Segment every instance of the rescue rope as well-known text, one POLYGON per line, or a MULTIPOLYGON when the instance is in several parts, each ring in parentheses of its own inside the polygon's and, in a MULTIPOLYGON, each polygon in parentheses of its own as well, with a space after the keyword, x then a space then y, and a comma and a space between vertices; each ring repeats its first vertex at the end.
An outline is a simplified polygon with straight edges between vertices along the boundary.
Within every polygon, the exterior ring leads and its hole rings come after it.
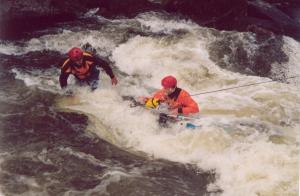
MULTIPOLYGON (((246 87, 251 86, 253 86, 267 83, 278 82, 278 80, 270 80, 272 81, 268 81, 262 82, 252 83, 244 85, 233 87, 221 89, 216 90, 212 91, 202 92, 194 94, 189 95, 191 96, 197 96, 205 94, 207 94, 224 91, 229 90, 246 87)), ((130 107, 142 106, 144 107, 145 105, 140 103, 137 101, 136 101, 134 97, 130 96, 125 96, 121 97, 125 100, 128 100, 132 102, 130 105, 130 107)), ((185 120, 193 120, 198 119, 200 118, 195 117, 177 116, 179 115, 164 114, 168 117, 176 118, 178 119, 185 120)), ((294 78, 300 77, 300 75, 296 75, 294 76, 293 76, 286 78, 286 80, 294 78)), ((155 112, 162 113, 162 112, 152 108, 146 108, 155 112)))
MULTIPOLYGON (((267 83, 278 82, 278 80, 273 80, 269 81, 255 83, 252 83, 244 85, 233 87, 221 89, 216 90, 212 91, 202 92, 190 95, 191 96, 198 96, 200 95, 213 93, 223 91, 234 89, 245 87, 257 85, 267 83)), ((295 78, 300 77, 300 75, 295 75, 297 76, 294 76, 286 78, 287 79, 295 78)))

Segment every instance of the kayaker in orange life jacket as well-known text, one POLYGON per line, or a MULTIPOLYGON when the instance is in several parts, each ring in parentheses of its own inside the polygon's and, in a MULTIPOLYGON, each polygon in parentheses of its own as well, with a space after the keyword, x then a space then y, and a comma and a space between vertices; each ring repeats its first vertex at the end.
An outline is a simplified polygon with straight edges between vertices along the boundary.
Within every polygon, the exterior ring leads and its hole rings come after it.
POLYGON ((80 84, 86 84, 90 85, 91 89, 91 90, 95 90, 98 86, 99 79, 99 75, 100 71, 96 68, 96 64, 97 65, 103 68, 108 75, 110 76, 112 85, 117 85, 118 81, 111 68, 106 61, 103 60, 99 58, 95 57, 88 53, 82 51, 80 48, 74 47, 68 53, 69 58, 65 60, 65 61, 61 67, 61 73, 59 79, 60 84, 61 88, 63 88, 67 87, 67 81, 70 74, 73 74, 77 80, 80 84))
POLYGON ((187 91, 177 87, 177 81, 175 77, 173 76, 167 76, 162 79, 161 84, 163 87, 163 89, 156 92, 152 97, 148 98, 142 98, 141 102, 144 102, 146 107, 151 108, 155 108, 160 104, 165 104, 167 105, 170 112, 168 113, 175 115, 187 115, 194 114, 199 112, 199 108, 198 105, 192 98, 187 91))

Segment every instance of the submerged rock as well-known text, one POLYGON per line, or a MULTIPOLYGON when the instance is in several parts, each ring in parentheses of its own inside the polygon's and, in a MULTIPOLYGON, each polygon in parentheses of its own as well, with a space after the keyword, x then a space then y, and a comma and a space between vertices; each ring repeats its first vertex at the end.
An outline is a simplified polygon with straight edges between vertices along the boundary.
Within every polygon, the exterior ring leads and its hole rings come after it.
POLYGON ((254 26, 279 34, 287 35, 300 40, 300 23, 295 19, 297 11, 294 7, 300 3, 295 0, 282 1, 270 0, 262 1, 264 0, 216 0, 208 1, 186 0, 162 0, 164 7, 167 11, 172 12, 180 13, 192 19, 201 25, 215 28, 221 30, 226 30, 251 31, 254 26), (293 8, 293 12, 291 12, 291 8, 293 8))
POLYGON ((25 32, 29 32, 51 26, 56 23, 59 22, 74 20, 88 11, 93 8, 99 8, 98 14, 108 17, 123 15, 126 16, 133 16, 144 11, 156 9, 158 4, 150 2, 146 0, 128 0, 124 1, 110 0, 91 0, 87 1, 71 0, 59 1, 61 0, 46 0, 42 1, 36 0, 0 0, 1 5, 0 12, 0 24, 1 28, 0 33, 0 38, 9 39, 21 38, 25 32))
POLYGON ((200 24, 207 26, 214 27, 226 28, 228 25, 232 25, 238 18, 247 15, 247 0, 214 0, 210 1, 188 0, 163 0, 163 4, 166 10, 172 12, 178 12, 188 16, 200 24))
POLYGON ((69 0, 62 1, 56 0, 46 0, 42 1, 36 0, 0 0, 1 5, 0 12, 0 23, 1 27, 0 34, 0 38, 9 39, 22 38, 25 32, 31 32, 40 29, 49 27, 59 22, 74 20, 83 15, 91 9, 97 8, 95 14, 111 18, 120 16, 133 17, 142 12, 154 10, 164 10, 168 12, 174 13, 193 20, 202 26, 212 27, 221 30, 227 30, 250 31, 255 26, 279 34, 287 35, 300 40, 300 22, 298 22, 300 15, 297 14, 300 9, 299 3, 295 0, 282 1, 276 0, 212 0, 208 1, 190 0, 124 0, 120 1, 116 0, 88 0, 90 1, 69 0))
MULTIPOLYGON (((248 14, 251 16, 255 17, 260 20, 260 23, 257 19, 255 23, 254 23, 256 26, 270 30, 275 33, 280 34, 288 35, 295 38, 300 39, 300 23, 285 13, 284 11, 280 10, 280 8, 282 8, 281 4, 272 4, 262 0, 255 0, 253 1, 248 1, 248 14)), ((247 22, 251 23, 251 20, 247 22)), ((255 21, 253 20, 252 20, 253 23, 255 21)))

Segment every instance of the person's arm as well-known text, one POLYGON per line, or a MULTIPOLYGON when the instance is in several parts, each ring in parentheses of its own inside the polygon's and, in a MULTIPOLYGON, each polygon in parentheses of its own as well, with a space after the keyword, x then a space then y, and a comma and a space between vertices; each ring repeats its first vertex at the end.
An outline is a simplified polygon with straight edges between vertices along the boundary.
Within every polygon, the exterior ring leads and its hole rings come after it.
POLYGON ((114 76, 113 72, 111 68, 107 62, 99 58, 95 58, 96 60, 96 64, 102 68, 104 69, 107 74, 108 75, 109 75, 111 79, 115 77, 114 76))
POLYGON ((198 105, 187 92, 183 92, 180 98, 181 98, 182 102, 182 106, 178 108, 178 114, 182 114, 189 115, 187 114, 197 113, 199 112, 199 108, 198 105))
POLYGON ((152 95, 154 96, 142 96, 138 98, 138 102, 142 104, 146 104, 148 100, 153 99, 155 99, 159 101, 159 102, 164 101, 165 94, 163 90, 160 90, 156 92, 152 95))
POLYGON ((94 57, 96 65, 101 66, 99 67, 103 68, 107 75, 109 75, 109 76, 111 79, 112 85, 116 85, 118 82, 118 81, 111 68, 108 63, 109 62, 107 62, 102 59, 98 57, 94 57))
POLYGON ((166 99, 166 93, 164 89, 162 89, 154 93, 153 98, 157 99, 161 102, 164 102, 166 99))
POLYGON ((69 73, 65 73, 62 69, 59 79, 60 85, 62 89, 66 87, 67 87, 67 80, 70 74, 69 73))
POLYGON ((69 64, 70 62, 70 60, 68 59, 62 64, 61 69, 61 75, 60 73, 59 79, 60 85, 62 89, 66 87, 67 85, 67 81, 69 76, 71 72, 71 68, 69 64))

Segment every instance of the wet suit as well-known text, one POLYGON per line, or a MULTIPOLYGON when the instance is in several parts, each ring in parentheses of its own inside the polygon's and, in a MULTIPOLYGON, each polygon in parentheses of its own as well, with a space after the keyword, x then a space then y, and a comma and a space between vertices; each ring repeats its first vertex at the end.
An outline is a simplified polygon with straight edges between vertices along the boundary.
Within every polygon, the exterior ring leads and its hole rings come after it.
POLYGON ((199 111, 199 109, 198 105, 192 98, 189 94, 189 93, 184 90, 180 88, 176 87, 174 91, 175 92, 170 93, 172 94, 166 95, 165 89, 163 89, 159 91, 154 94, 153 98, 157 99, 161 102, 159 103, 166 103, 170 108, 171 109, 177 109, 179 114, 187 115, 200 112, 199 111))
POLYGON ((83 53, 83 56, 81 65, 79 65, 74 62, 70 59, 69 58, 65 61, 61 67, 61 73, 59 79, 60 84, 61 88, 65 88, 67 85, 67 80, 70 74, 73 74, 76 78, 78 83, 81 84, 86 84, 90 85, 91 89, 94 90, 97 88, 99 79, 99 75, 100 71, 96 68, 96 64, 97 65, 103 68, 108 75, 109 75, 111 79, 115 77, 111 68, 106 61, 103 60, 99 58, 95 57, 88 53, 83 53))
MULTIPOLYGON (((192 98, 189 94, 189 93, 184 90, 180 88, 176 87, 173 93, 166 95, 165 89, 163 89, 159 91, 154 94, 153 98, 158 99, 160 103, 166 103, 169 107, 171 109, 177 109, 178 114, 188 115, 191 114, 198 113, 199 109, 198 105, 192 98)), ((175 122, 177 118, 171 117, 163 113, 160 113, 159 120, 159 124, 164 127, 167 126, 167 122, 175 122)))

